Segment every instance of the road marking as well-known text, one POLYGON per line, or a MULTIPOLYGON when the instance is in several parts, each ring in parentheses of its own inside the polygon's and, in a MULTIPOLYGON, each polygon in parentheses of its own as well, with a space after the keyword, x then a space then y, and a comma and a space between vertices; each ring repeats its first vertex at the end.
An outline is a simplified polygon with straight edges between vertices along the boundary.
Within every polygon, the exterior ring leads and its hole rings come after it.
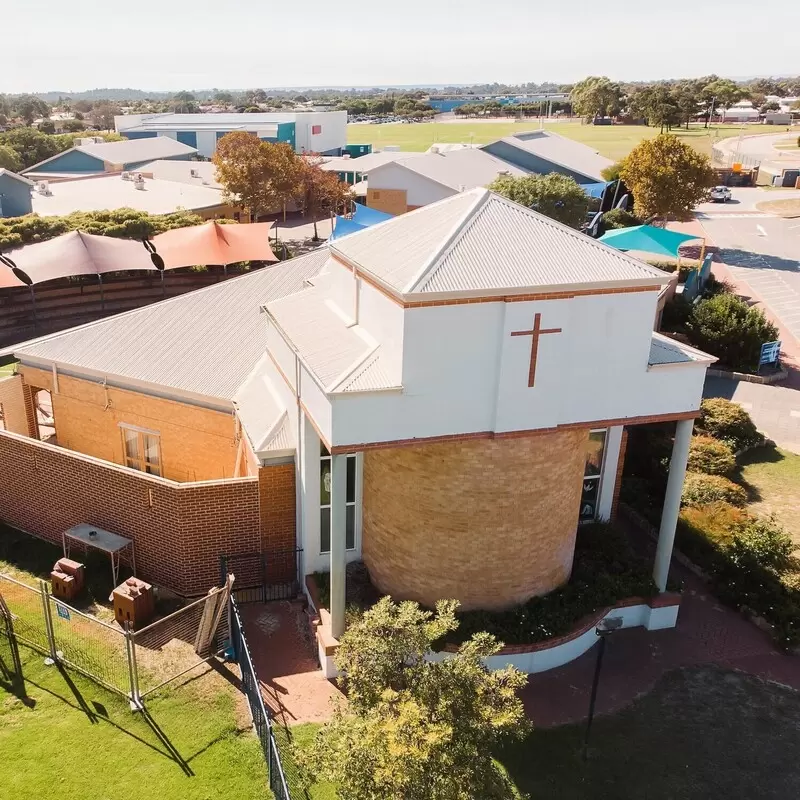
POLYGON ((760 225, 756 225, 756 228, 759 233, 759 235, 766 237, 768 235, 767 234, 764 228, 760 225))

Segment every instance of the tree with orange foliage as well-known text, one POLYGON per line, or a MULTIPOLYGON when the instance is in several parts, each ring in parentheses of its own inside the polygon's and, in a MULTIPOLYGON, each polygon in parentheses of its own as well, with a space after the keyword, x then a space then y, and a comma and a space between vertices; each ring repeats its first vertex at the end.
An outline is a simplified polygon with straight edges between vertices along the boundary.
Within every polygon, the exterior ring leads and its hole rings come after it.
POLYGON ((322 159, 317 153, 308 153, 301 159, 302 165, 297 200, 304 213, 313 220, 314 228, 313 240, 318 241, 317 219, 324 215, 331 215, 347 211, 353 198, 351 186, 339 180, 336 172, 321 170, 322 159))

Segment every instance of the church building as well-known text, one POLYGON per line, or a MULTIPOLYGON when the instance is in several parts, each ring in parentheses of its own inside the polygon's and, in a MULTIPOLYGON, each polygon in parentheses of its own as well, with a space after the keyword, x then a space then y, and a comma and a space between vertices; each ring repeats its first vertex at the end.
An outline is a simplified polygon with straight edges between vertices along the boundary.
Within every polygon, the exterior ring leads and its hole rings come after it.
POLYGON ((457 598, 465 609, 504 609, 559 587, 570 578, 577 527, 584 521, 614 516, 628 425, 674 420, 676 435, 654 575, 659 590, 665 589, 693 420, 697 415, 710 356, 653 332, 666 273, 479 187, 336 240, 303 257, 181 297, 12 348, 21 363, 14 387, 0 383, 0 400, 20 412, 0 435, 0 468, 17 463, 16 477, 0 486, 0 501, 12 525, 55 540, 63 528, 86 520, 134 539, 140 573, 186 594, 202 592, 215 577, 220 555, 259 551, 268 563, 288 548, 298 551, 299 577, 330 571, 330 636, 338 637, 344 628, 346 562, 363 560, 378 591, 430 605, 440 598, 457 598), (52 397, 54 441, 37 435, 34 400, 43 389, 52 397))

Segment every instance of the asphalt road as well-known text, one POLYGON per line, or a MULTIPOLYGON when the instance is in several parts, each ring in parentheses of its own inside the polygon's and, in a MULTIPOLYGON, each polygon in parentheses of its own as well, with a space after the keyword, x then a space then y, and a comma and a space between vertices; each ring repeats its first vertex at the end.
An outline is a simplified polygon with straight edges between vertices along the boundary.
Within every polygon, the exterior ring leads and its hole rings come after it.
MULTIPOLYGON (((731 204, 705 204, 698 210, 697 217, 711 240, 719 249, 719 258, 728 266, 733 277, 749 286, 788 330, 800 341, 800 219, 782 219, 752 210, 754 203, 749 194, 758 190, 734 189, 734 198, 742 199, 740 212, 731 204)), ((770 199, 778 193, 768 192, 770 199)))

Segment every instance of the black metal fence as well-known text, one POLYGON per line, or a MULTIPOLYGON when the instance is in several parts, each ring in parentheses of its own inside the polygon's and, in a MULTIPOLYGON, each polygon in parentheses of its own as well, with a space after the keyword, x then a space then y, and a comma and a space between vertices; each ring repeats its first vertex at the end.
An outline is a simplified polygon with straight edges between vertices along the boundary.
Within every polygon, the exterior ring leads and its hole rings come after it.
POLYGON ((276 800, 292 800, 290 794, 280 757, 279 747, 275 737, 271 719, 264 702, 259 683, 245 637, 240 614, 235 600, 232 596, 230 600, 231 616, 231 645, 241 672, 242 689, 247 699, 255 731, 259 739, 268 769, 268 780, 270 788, 276 800))
POLYGON ((255 552, 238 554, 224 555, 220 557, 220 575, 222 583, 230 572, 236 577, 233 592, 233 596, 239 604, 295 599, 301 591, 300 578, 300 556, 302 549, 294 547, 277 550, 271 550, 265 554, 255 552))

